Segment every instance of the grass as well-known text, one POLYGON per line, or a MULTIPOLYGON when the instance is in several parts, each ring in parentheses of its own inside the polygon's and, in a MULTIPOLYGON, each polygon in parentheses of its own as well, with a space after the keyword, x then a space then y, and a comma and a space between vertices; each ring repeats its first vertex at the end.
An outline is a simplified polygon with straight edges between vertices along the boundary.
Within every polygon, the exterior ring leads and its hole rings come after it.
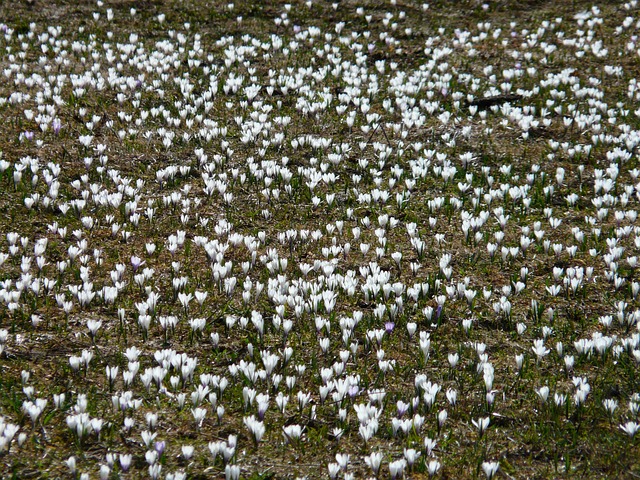
POLYGON ((2 6, 0 125, 0 232, 0 327, 6 336, 0 355, 0 476, 8 478, 155 477, 327 478, 335 468, 340 478, 376 476, 369 454, 382 453, 379 478, 392 477, 398 460, 421 454, 400 469, 406 478, 490 478, 490 462, 498 462, 497 478, 629 478, 640 475, 638 438, 627 431, 638 426, 637 185, 636 4, 572 2, 431 2, 427 8, 415 2, 270 3, 190 1, 37 2, 2 6), (516 94, 509 102, 474 108, 474 101, 507 93, 516 94), (255 420, 266 428, 258 442, 249 425, 255 420), (300 439, 282 434, 298 425, 300 439), (206 409, 199 423, 196 408, 206 409))

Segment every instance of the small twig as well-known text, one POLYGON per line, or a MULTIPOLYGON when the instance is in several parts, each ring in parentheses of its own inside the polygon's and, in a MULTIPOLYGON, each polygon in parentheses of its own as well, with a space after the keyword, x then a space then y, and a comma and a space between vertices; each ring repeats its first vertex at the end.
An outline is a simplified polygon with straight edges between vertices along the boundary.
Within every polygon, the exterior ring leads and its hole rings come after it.
POLYGON ((391 143, 382 124, 383 123, 378 123, 374 129, 371 133, 366 143, 369 144, 373 136, 378 130, 379 129, 381 129, 389 147, 391 148, 391 143))
POLYGON ((371 134, 368 139, 366 143, 369 144, 373 136, 376 132, 380 126, 380 124, 377 124, 373 131, 372 130, 371 134))

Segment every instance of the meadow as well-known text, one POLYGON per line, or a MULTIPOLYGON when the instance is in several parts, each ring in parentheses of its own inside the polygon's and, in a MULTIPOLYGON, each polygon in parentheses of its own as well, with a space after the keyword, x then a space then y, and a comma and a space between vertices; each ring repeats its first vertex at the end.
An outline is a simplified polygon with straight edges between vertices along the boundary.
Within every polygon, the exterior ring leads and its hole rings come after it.
POLYGON ((637 1, 447 0, 238 1, 198 0, 40 0, 0 4, 0 478, 91 479, 450 478, 455 479, 640 478, 640 224, 637 217, 640 200, 640 7, 637 1))

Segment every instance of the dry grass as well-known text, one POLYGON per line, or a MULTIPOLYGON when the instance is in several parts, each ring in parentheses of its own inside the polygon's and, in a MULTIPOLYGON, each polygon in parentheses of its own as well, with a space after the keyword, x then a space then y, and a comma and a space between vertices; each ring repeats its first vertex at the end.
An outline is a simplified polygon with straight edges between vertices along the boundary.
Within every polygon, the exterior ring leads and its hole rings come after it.
MULTIPOLYGON (((622 432, 619 425, 637 418, 626 406, 640 388, 631 346, 616 354, 578 356, 574 342, 602 332, 620 345, 638 331, 616 321, 606 330, 598 317, 615 314, 617 301, 627 301, 627 318, 638 306, 630 285, 638 278, 626 259, 637 254, 635 231, 618 239, 625 250, 616 267, 626 285, 616 289, 604 276, 610 268, 603 260, 618 227, 636 226, 635 219, 616 220, 613 212, 638 209, 635 193, 621 206, 623 189, 636 183, 637 149, 622 163, 613 194, 619 202, 597 224, 602 236, 595 237, 585 217, 598 215, 593 203, 595 170, 608 168, 614 144, 596 144, 588 154, 570 156, 569 147, 592 144, 592 129, 562 124, 569 104, 585 114, 594 109, 602 115, 602 132, 615 135, 638 129, 637 101, 627 99, 627 84, 636 74, 637 53, 617 56, 631 39, 633 27, 616 36, 615 28, 639 10, 604 4, 593 33, 610 50, 607 58, 575 57, 575 47, 561 46, 551 55, 537 45, 523 49, 523 27, 534 33, 546 21, 564 20, 543 41, 560 43, 555 31, 565 30, 565 38, 581 37, 574 14, 591 9, 591 2, 494 1, 486 11, 479 2, 431 2, 428 11, 411 2, 345 1, 339 4, 298 2, 234 3, 193 0, 181 2, 71 1, 0 4, 0 17, 13 34, 0 40, 2 71, 0 98, 9 99, 14 91, 31 94, 29 101, 0 104, 0 151, 11 167, 0 175, 0 231, 27 239, 0 267, 5 292, 15 291, 24 274, 57 280, 50 293, 24 291, 17 300, 1 303, 0 327, 8 330, 8 340, 0 359, 0 415, 20 428, 9 448, 0 453, 0 476, 8 478, 66 478, 70 471, 64 460, 74 455, 80 471, 97 477, 109 454, 134 456, 128 473, 115 460, 108 478, 141 478, 150 475, 141 436, 148 412, 158 414, 157 440, 167 443, 158 460, 163 474, 184 470, 190 478, 221 477, 226 467, 220 457, 213 461, 207 444, 238 435, 234 464, 240 467, 242 478, 324 478, 337 453, 351 454, 349 471, 359 478, 372 474, 363 457, 378 450, 385 455, 380 477, 389 476, 388 464, 412 447, 423 453, 407 478, 427 478, 429 461, 438 458, 441 478, 478 478, 484 461, 499 461, 501 478, 629 478, 640 474, 638 442, 622 432), (602 99, 618 116, 616 125, 566 84, 557 87, 562 113, 550 111, 551 125, 532 127, 525 139, 517 120, 492 109, 469 115, 467 94, 480 98, 492 86, 485 67, 492 64, 497 88, 517 61, 537 71, 512 80, 524 97, 512 103, 520 112, 535 105, 537 119, 554 89, 539 82, 568 68, 583 87, 592 76, 601 80, 602 99), (340 287, 335 309, 317 308, 332 328, 317 333, 314 311, 295 316, 293 304, 286 304, 284 316, 295 323, 288 337, 271 322, 279 309, 267 286, 278 277, 265 266, 273 258, 289 260, 281 293, 295 298, 308 280, 322 293, 329 277, 320 268, 305 275, 300 265, 335 258, 335 273, 360 279, 353 296, 340 287), (123 58, 118 75, 145 78, 139 85, 87 89, 86 95, 74 95, 69 76, 86 72, 94 62, 90 52, 73 51, 73 41, 105 56, 104 42, 125 45, 135 31, 142 63, 165 41, 175 45, 178 59, 163 77, 123 58), (268 94, 270 69, 284 75, 328 65, 328 53, 317 54, 326 41, 345 65, 359 62, 378 78, 380 93, 362 93, 382 119, 379 128, 360 129, 370 123, 356 101, 341 101, 354 82, 330 71, 285 92, 283 80, 268 94), (283 376, 279 388, 264 380, 253 385, 257 392, 271 394, 264 439, 256 446, 242 420, 257 408, 244 406, 243 389, 253 383, 229 370, 243 361, 262 367, 261 350, 281 355, 276 371, 283 376), (123 352, 132 345, 140 348, 140 373, 157 365, 153 353, 169 348, 199 361, 192 381, 172 387, 169 378, 181 372, 170 367, 161 389, 122 382, 128 363, 123 352), (364 312, 352 335, 359 348, 346 362, 344 375, 359 376, 357 393, 338 402, 319 400, 320 368, 333 368, 344 348, 339 320, 364 312), (86 255, 94 291, 113 285, 116 265, 123 264, 125 285, 113 305, 96 298, 83 309, 67 287, 84 284, 78 259, 61 273, 56 264, 69 258, 69 247, 80 243, 73 231, 87 240, 86 255), (384 328, 396 296, 365 298, 361 270, 374 261, 405 289, 394 329, 379 344, 366 342, 367 331, 384 328), (414 379, 421 373, 442 387, 432 409, 421 401, 414 411, 426 418, 422 428, 402 436, 391 431, 397 401, 409 402, 416 394, 414 379), (232 294, 212 275, 213 262, 198 243, 198 236, 228 242, 232 232, 257 240, 256 259, 246 275, 241 264, 252 260, 247 245, 231 243, 223 256, 238 284, 232 294), (211 404, 201 428, 195 428, 190 396, 204 374, 225 376, 231 384, 217 400, 226 410, 220 422, 211 404), (42 130, 24 110, 38 111, 35 95, 56 75, 66 75, 54 116, 63 122, 59 133, 42 130), (415 93, 391 92, 398 71, 415 74, 427 65, 435 48, 453 47, 430 77, 451 71, 449 85, 423 83, 415 93), (144 284, 161 298, 147 335, 138 327, 138 305, 149 293, 136 283, 130 257, 140 256, 154 273, 144 284), (488 257, 487 246, 504 229, 503 246, 518 247, 524 226, 533 240, 534 222, 541 222, 545 240, 565 246, 557 256, 539 240, 513 258, 488 257), (365 445, 353 405, 367 403, 375 388, 386 392, 378 433, 365 445), (78 440, 66 423, 81 393, 87 395, 89 416, 105 420, 101 432, 78 440), (544 289, 555 284, 553 268, 593 267, 595 276, 577 289, 552 296, 544 289), (266 115, 273 127, 255 143, 243 141, 237 118, 246 123, 258 103, 274 106, 266 115), (298 51, 264 58, 261 43, 294 39, 294 25, 322 31, 313 44, 300 38, 298 51), (37 192, 45 198, 47 162, 60 165, 60 190, 53 206, 25 207, 25 199, 37 192), (506 197, 487 203, 483 195, 501 185, 525 185, 534 165, 539 169, 528 193, 530 207, 506 197), (60 26, 69 63, 57 66, 51 49, 43 54, 38 37, 50 26, 60 26), (225 67, 225 45, 216 42, 231 35, 236 45, 257 43, 258 54, 225 67), (487 405, 485 383, 474 347, 482 342, 495 373, 495 404, 487 405), (463 236, 461 211, 492 212, 477 241, 463 236), (420 156, 432 156, 428 176, 418 178, 404 207, 395 202, 412 176, 411 162, 420 156), (222 90, 231 72, 263 87, 255 99, 222 90), (266 159, 292 171, 290 183, 275 172, 270 186, 248 166, 251 156, 258 166, 266 159), (399 99, 413 98, 426 118, 420 126, 403 127, 399 99), (515 289, 523 268, 529 268, 523 292, 509 294, 510 316, 494 312, 503 287, 515 289), (302 85, 333 95, 330 108, 303 114, 297 101, 319 102, 302 85), (112 194, 143 181, 119 206, 100 205, 90 199, 102 189, 112 194), (234 202, 206 193, 205 170, 226 180, 234 202), (253 325, 226 327, 227 316, 251 317, 252 310, 264 314, 266 329, 262 337, 253 325), (135 125, 142 112, 164 107, 177 119, 187 103, 198 106, 171 127, 161 113, 135 125), (457 30, 479 36, 485 21, 488 39, 477 41, 475 56, 454 42, 457 30), (301 169, 323 169, 340 177, 335 183, 321 181, 311 193, 301 169), (397 227, 385 229, 385 252, 376 260, 376 229, 383 214, 399 220, 397 227), (20 265, 41 238, 48 238, 45 267, 20 265), (458 171, 447 183, 433 172, 440 159, 425 150, 446 154, 458 171), (34 423, 24 409, 29 387, 48 404, 34 423), (574 405, 572 377, 587 377, 591 390, 584 405, 574 405), (112 396, 130 390, 141 406, 124 412, 113 409, 112 396), (368 193, 376 187, 391 192, 388 203, 360 203, 354 189, 368 193), (193 135, 208 119, 229 130, 211 141, 193 135), (545 343, 551 352, 538 362, 531 348, 546 326, 554 330, 545 343), (82 214, 62 213, 58 205, 80 198, 85 190, 89 202, 82 214), (220 83, 207 111, 198 103, 217 68, 220 83), (73 370, 68 360, 86 350, 94 354, 87 372, 73 370), (301 442, 284 444, 282 427, 297 424, 305 428, 301 442), (17 182, 14 167, 27 157, 40 159, 35 181, 28 167, 17 182), (413 222, 426 247, 422 256, 413 248, 405 226, 413 222), (201 307, 193 299, 186 313, 177 293, 209 292, 201 307), (157 172, 172 166, 190 166, 189 172, 158 183, 157 172), (290 144, 304 136, 331 139, 329 148, 290 144), (438 320, 427 320, 423 309, 437 307, 437 295, 449 296, 438 320), (357 31, 364 58, 337 38, 357 31), (419 331, 430 333, 431 353, 425 362, 418 346, 419 331), (577 362, 570 373, 554 349, 557 341, 577 362), (395 362, 394 372, 379 374, 377 350, 395 362), (445 287, 477 290, 473 306, 445 287), (179 230, 185 231, 184 245, 171 253, 167 240, 179 230), (353 128, 335 108, 341 103, 358 114, 353 128), (430 287, 416 302, 405 291, 420 282, 430 287), (284 414, 274 404, 278 390, 292 396, 284 414), (188 65, 196 34, 200 36, 199 66, 188 65), (173 315, 180 319, 174 330, 164 331, 158 318, 173 315), (302 411, 295 406, 297 392, 310 392, 312 401, 302 411), (490 416, 490 429, 480 437, 472 421, 490 416), (194 97, 184 96, 174 78, 191 81, 194 97), (341 143, 352 149, 333 165, 330 156, 341 143), (601 405, 606 398, 620 402, 611 419, 601 405), (205 318, 204 332, 192 333, 189 318, 205 318), (254 282, 250 301, 242 301, 244 277, 254 282), (89 318, 103 322, 94 340, 86 327, 89 318), (422 445, 426 436, 439 443, 429 459, 422 445), (67 315, 55 300, 56 293, 75 304, 67 315), (163 145, 159 128, 176 132, 170 147, 163 145), (450 253, 451 278, 442 273, 440 258, 450 253), (555 392, 567 394, 567 408, 552 405, 555 392), (493 212, 498 206, 510 217, 503 229, 493 212), (280 241, 279 235, 291 229, 299 231, 295 242, 280 241), (621 65, 621 78, 603 73, 605 65, 621 65), (320 239, 300 240, 300 231, 322 231, 320 239), (100 172, 99 144, 106 145, 107 167, 100 172), (534 390, 548 385, 550 398, 544 405, 534 390), (118 365, 118 378, 111 386, 104 370, 118 365), (433 211, 428 203, 438 196, 447 199, 443 207, 433 211), (264 188, 280 189, 279 198, 264 199, 264 188), (194 457, 184 460, 181 446, 194 445, 194 457), (457 405, 447 403, 446 390, 457 389, 457 405), (389 147, 390 156, 378 169, 379 151, 389 147), (470 151, 474 160, 465 168, 458 156, 470 151), (319 347, 318 336, 331 339, 326 355, 319 347), (92 134, 91 148, 81 146, 79 136, 92 134), (544 209, 563 222, 552 229, 544 209), (437 413, 446 409, 449 417, 440 430, 437 413), (375 317, 378 304, 386 305, 385 321, 375 317), (514 357, 525 354, 523 369, 517 373, 514 357), (285 346, 295 352, 286 366, 282 357, 285 346), (179 290, 172 282, 182 275, 190 280, 179 290), (451 369, 448 355, 457 351, 461 360, 451 369), (585 232, 583 244, 574 239, 574 226, 585 232), (429 101, 439 101, 436 114, 426 114, 429 101), (556 184, 556 169, 564 168, 566 181, 556 184), (564 199, 573 192, 580 196, 573 208, 564 199), (276 116, 291 116, 290 125, 277 125, 276 116), (254 299, 256 281, 267 285, 261 295, 254 299), (415 321, 418 331, 410 338, 405 325, 415 321), (130 431, 122 428, 125 416, 136 420, 130 431), (530 60, 511 56, 514 50, 531 53, 530 60), (198 160, 197 148, 208 155, 209 166, 198 160), (295 387, 287 390, 285 377, 297 376, 295 387), (393 183, 395 165, 403 169, 402 179, 393 183), (52 396, 65 393, 65 400, 56 408, 52 396), (177 394, 186 393, 185 408, 178 407, 177 394), (339 421, 339 406, 349 411, 346 421, 339 421), (285 140, 262 147, 280 132, 285 140), (156 209, 151 222, 145 213, 149 203, 156 209), (549 140, 568 144, 552 152, 549 140), (36 82, 15 81, 19 71, 36 82), (465 333, 462 321, 473 318, 473 327, 465 333), (580 247, 572 258, 565 249, 572 244, 580 247), (64 239, 50 227, 68 228, 64 239), (457 184, 466 182, 472 186, 464 195, 457 184), (474 206, 473 188, 484 189, 474 206), (219 346, 212 345, 210 334, 220 334, 219 346), (145 251, 148 241, 157 244, 155 253, 145 251), (400 268, 390 254, 402 252, 400 268), (378 73, 376 61, 385 61, 385 72, 378 73), (286 11, 288 24, 274 22, 286 11), (231 178, 235 168, 247 181, 231 178), (343 231, 326 229, 343 221, 343 231), (124 204, 136 198, 132 213, 124 204), (490 167, 492 186, 482 168, 490 167), (360 243, 372 244, 365 256, 360 243), (90 229, 81 217, 94 218, 90 229), (384 33, 398 41, 384 43, 384 33), (416 274, 409 263, 420 261, 416 274), (345 430, 339 440, 333 428, 345 430), (129 215, 140 213, 138 225, 129 215), (450 122, 438 117, 449 111, 450 122), (232 231, 221 232, 226 220, 232 231)), ((97 70, 105 79, 118 62, 99 57, 97 70)), ((10 253, 9 236, 2 235, 0 253, 10 253)))

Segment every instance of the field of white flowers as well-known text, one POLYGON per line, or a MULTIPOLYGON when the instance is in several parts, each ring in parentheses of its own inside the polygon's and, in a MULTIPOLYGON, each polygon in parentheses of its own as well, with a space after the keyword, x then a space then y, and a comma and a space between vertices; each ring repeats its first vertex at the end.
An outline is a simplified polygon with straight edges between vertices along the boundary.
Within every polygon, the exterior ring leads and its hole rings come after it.
POLYGON ((637 217, 640 200, 640 6, 638 2, 452 1, 365 0, 268 2, 41 0, 0 4, 0 478, 134 479, 275 478, 635 478, 640 476, 640 224, 637 217))

